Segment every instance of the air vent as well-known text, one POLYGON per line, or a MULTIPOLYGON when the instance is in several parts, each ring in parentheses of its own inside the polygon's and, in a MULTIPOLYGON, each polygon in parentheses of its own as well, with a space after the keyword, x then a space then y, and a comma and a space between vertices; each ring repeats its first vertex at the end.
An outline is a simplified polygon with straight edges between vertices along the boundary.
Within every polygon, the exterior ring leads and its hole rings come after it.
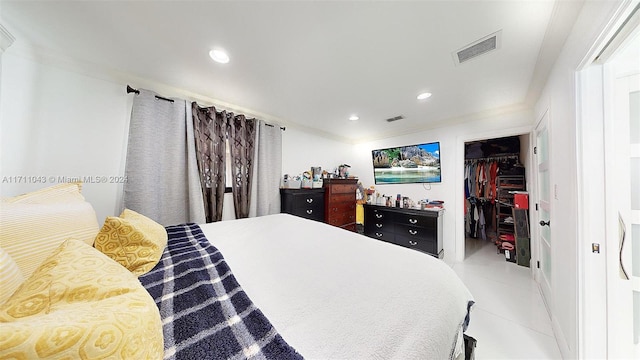
POLYGON ((500 48, 501 42, 501 37, 502 29, 501 31, 496 32, 474 42, 458 50, 452 54, 456 65, 461 64, 465 62, 494 50, 500 48))
POLYGON ((390 118, 386 119, 387 122, 392 122, 404 119, 404 116, 400 115, 390 118))

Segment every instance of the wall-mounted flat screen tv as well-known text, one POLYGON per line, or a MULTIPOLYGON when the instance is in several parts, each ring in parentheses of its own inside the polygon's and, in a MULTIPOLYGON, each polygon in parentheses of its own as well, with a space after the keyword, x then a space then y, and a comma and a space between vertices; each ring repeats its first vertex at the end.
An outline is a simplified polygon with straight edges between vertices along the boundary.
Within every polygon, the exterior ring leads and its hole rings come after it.
POLYGON ((431 142, 422 144, 375 150, 372 151, 375 184, 395 184, 418 183, 437 183, 441 182, 440 150, 440 142, 431 142))

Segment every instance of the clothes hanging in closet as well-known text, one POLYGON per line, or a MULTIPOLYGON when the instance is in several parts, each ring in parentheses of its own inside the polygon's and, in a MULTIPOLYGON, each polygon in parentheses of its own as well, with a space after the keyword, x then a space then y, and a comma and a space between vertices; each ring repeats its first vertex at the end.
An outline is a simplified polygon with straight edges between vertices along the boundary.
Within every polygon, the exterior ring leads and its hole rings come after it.
POLYGON ((501 174, 509 174, 518 170, 518 155, 509 155, 493 158, 469 159, 465 160, 464 183, 465 181, 465 198, 474 197, 489 200, 492 204, 495 203, 496 193, 496 178, 501 174))

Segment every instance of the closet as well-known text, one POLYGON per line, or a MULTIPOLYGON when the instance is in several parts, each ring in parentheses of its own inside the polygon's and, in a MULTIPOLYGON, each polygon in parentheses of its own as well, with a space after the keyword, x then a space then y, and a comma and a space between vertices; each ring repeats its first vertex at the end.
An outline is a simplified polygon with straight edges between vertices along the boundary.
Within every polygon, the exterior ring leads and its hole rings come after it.
POLYGON ((521 252, 521 258, 518 264, 528 266, 530 257, 527 210, 516 209, 514 200, 517 194, 522 194, 526 192, 526 183, 524 159, 528 143, 528 135, 523 135, 469 142, 465 143, 464 180, 465 206, 465 227, 467 256, 474 249, 490 243, 495 245, 496 253, 504 257, 507 261, 516 262, 517 255, 521 252), (526 219, 527 234, 520 231, 522 227, 517 225, 522 223, 522 219, 526 219), (520 248, 515 244, 520 239, 520 248))

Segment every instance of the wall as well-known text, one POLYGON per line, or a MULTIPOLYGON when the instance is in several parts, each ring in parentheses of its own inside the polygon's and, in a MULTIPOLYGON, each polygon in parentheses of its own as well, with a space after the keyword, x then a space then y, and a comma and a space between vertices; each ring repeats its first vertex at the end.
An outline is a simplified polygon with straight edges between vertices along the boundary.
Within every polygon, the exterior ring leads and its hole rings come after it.
POLYGON ((2 56, 2 77, 1 81, 2 107, 0 111, 1 148, 0 191, 1 196, 11 196, 78 178, 84 180, 83 195, 93 204, 100 223, 106 216, 115 214, 122 185, 109 178, 124 174, 124 154, 131 99, 123 90, 124 85, 101 80, 40 63, 14 55, 10 47, 2 56), (107 182, 102 182, 102 176, 107 176, 107 182))
POLYGON ((445 204, 444 229, 443 229, 445 261, 451 263, 464 260, 464 194, 463 190, 464 142, 492 138, 522 134, 530 131, 533 119, 531 111, 521 110, 491 117, 478 119, 475 122, 431 129, 407 135, 354 145, 352 170, 358 175, 365 188, 374 185, 371 151, 375 149, 439 141, 441 148, 441 160, 442 182, 433 184, 377 185, 376 190, 383 194, 394 196, 399 193, 416 201, 427 198, 431 200, 443 200, 445 204))
MULTIPOLYGON (((283 174, 298 175, 314 166, 319 166, 324 170, 331 172, 340 165, 345 163, 352 166, 350 158, 353 158, 354 152, 352 145, 342 142, 333 140, 291 127, 287 127, 283 134, 282 144, 283 160, 282 168, 283 174)), ((361 176, 359 169, 351 168, 350 174, 361 176)))
MULTIPOLYGON (((84 180, 83 194, 95 209, 100 224, 106 216, 117 215, 122 207, 122 184, 108 182, 110 176, 124 175, 129 119, 133 97, 125 92, 126 83, 118 75, 114 76, 107 72, 85 71, 74 71, 65 66, 49 65, 46 60, 38 60, 25 54, 19 44, 6 50, 2 55, 0 90, 2 105, 0 113, 0 196, 13 196, 64 181, 84 180), (107 183, 90 182, 107 175, 107 183)), ((288 126, 283 133, 283 173, 299 174, 313 166, 319 166, 330 171, 342 163, 348 163, 352 153, 352 145, 328 139, 288 126)), ((224 221, 235 218, 231 194, 226 194, 223 215, 224 221)), ((169 96, 181 95, 180 91, 149 83, 149 87, 169 96)))
MULTIPOLYGON (((535 106, 535 118, 539 119, 548 109, 550 126, 550 160, 551 208, 550 221, 552 251, 551 276, 552 295, 547 304, 551 311, 552 322, 555 335, 564 358, 574 358, 585 356, 578 353, 578 324, 582 321, 578 316, 578 279, 582 270, 577 264, 580 251, 591 245, 579 239, 577 230, 579 213, 577 187, 577 141, 576 134, 579 124, 577 113, 576 73, 599 36, 610 20, 614 12, 623 2, 598 1, 585 3, 566 43, 548 78, 543 91, 535 106)), ((589 324, 584 324, 581 328, 588 328, 589 324)), ((597 297, 605 294, 590 294, 597 297)), ((605 309, 593 309, 600 312, 605 309)), ((600 347, 607 346, 601 342, 600 347)), ((603 209, 592 209, 596 211, 603 209)))

